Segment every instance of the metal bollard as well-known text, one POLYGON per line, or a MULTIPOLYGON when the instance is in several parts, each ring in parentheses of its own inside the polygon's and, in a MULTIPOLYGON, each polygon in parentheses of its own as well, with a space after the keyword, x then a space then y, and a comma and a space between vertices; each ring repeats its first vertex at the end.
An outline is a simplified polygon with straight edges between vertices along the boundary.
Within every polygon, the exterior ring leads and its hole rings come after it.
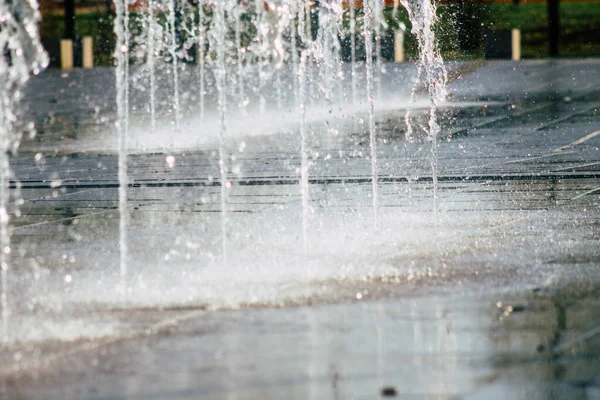
POLYGON ((396 29, 394 32, 394 60, 397 64, 405 61, 404 52, 404 37, 405 29, 396 29))
POLYGON ((73 55, 73 41, 69 39, 61 39, 60 44, 60 52, 61 68, 67 70, 72 69, 74 64, 73 55))
POLYGON ((513 61, 517 61, 521 60, 521 33, 520 29, 512 29, 512 59, 513 61))
POLYGON ((87 36, 89 37, 83 37, 82 43, 83 45, 83 55, 82 64, 83 68, 93 68, 93 41, 92 37, 87 36))

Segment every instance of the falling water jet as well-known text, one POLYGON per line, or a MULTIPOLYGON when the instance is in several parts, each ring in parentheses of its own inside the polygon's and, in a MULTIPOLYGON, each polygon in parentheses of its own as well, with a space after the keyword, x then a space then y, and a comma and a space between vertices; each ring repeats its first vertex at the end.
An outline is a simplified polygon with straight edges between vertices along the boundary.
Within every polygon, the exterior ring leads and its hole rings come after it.
POLYGON ((339 107, 342 109, 345 101, 344 96, 343 83, 345 78, 344 77, 343 62, 341 52, 342 54, 342 46, 340 40, 337 36, 339 32, 343 32, 343 18, 344 14, 343 7, 343 0, 337 0, 336 7, 335 31, 334 29, 335 36, 334 40, 335 54, 335 60, 338 89, 338 95, 337 93, 339 107))
POLYGON ((127 206, 127 187, 128 183, 127 160, 128 156, 127 131, 127 92, 126 87, 128 49, 126 42, 125 15, 126 0, 114 0, 116 14, 114 27, 116 36, 116 43, 115 56, 117 63, 115 71, 116 77, 116 87, 117 119, 116 123, 118 138, 118 173, 119 189, 118 188, 119 232, 120 269, 121 287, 124 293, 125 302, 127 302, 128 246, 127 232, 129 216, 127 206))
POLYGON ((266 110, 266 98, 264 92, 266 83, 265 80, 265 74, 263 70, 264 64, 266 60, 263 47, 267 42, 265 37, 268 32, 264 32, 263 28, 265 13, 263 0, 255 0, 255 23, 259 42, 258 46, 259 52, 257 55, 257 61, 259 80, 258 90, 259 98, 259 110, 262 116, 266 110))
POLYGON ((308 47, 309 38, 309 34, 307 32, 306 3, 301 0, 296 0, 298 7, 298 35, 301 41, 302 48, 305 49, 308 47))
POLYGON ((410 139, 412 135, 412 122, 410 118, 411 108, 415 98, 417 86, 423 78, 429 97, 430 105, 428 127, 428 138, 432 142, 430 163, 432 169, 433 191, 433 207, 436 223, 438 208, 437 200, 438 194, 438 167, 437 141, 440 130, 437 109, 444 102, 447 96, 447 72, 437 45, 433 28, 437 21, 436 6, 434 0, 400 0, 408 13, 413 26, 412 31, 417 38, 420 53, 416 81, 412 91, 410 105, 405 118, 407 125, 407 138, 410 139))
POLYGON ((9 304, 9 286, 8 281, 10 265, 11 242, 10 231, 10 217, 8 208, 11 194, 10 185, 11 172, 9 154, 17 150, 19 145, 20 137, 16 129, 18 122, 17 108, 21 95, 21 91, 27 82, 32 72, 35 76, 48 65, 49 59, 41 44, 37 25, 41 18, 38 8, 37 2, 31 1, 14 3, 4 1, 0 3, 0 50, 0 186, 0 302, 2 321, 2 342, 8 342, 10 313, 9 304))
POLYGON ((418 64, 414 83, 412 88, 410 97, 404 119, 406 127, 406 132, 405 137, 407 142, 414 140, 414 133, 412 119, 413 108, 416 101, 416 96, 419 84, 422 78, 423 68, 421 64, 418 64))
POLYGON ((357 76, 356 63, 357 65, 356 56, 356 21, 355 4, 354 0, 350 2, 350 24, 351 46, 351 70, 352 92, 352 104, 355 105, 357 104, 357 76))
POLYGON ((327 17, 323 27, 326 38, 326 50, 327 62, 331 71, 329 79, 330 82, 329 93, 331 105, 339 104, 342 100, 342 94, 343 90, 341 86, 343 77, 342 62, 340 55, 341 49, 339 34, 342 30, 342 22, 343 10, 341 0, 329 0, 324 8, 326 12, 327 17))
POLYGON ((383 10, 380 2, 375 0, 374 5, 374 13, 375 35, 375 43, 376 71, 377 93, 377 98, 381 100, 382 94, 382 80, 383 68, 381 42, 381 29, 383 21, 383 10))
MULTIPOLYGON (((300 36, 303 44, 303 48, 307 51, 307 58, 305 67, 305 81, 312 83, 316 81, 313 75, 316 68, 313 68, 314 52, 314 39, 312 30, 311 9, 310 2, 298 0, 301 4, 301 12, 299 15, 299 30, 302 34, 300 36)), ((308 85, 309 87, 310 93, 306 93, 305 97, 306 97, 305 103, 316 98, 314 91, 317 85, 308 85)))
POLYGON ((364 15, 363 30, 365 41, 366 63, 367 98, 369 105, 369 134, 370 138, 372 187, 372 199, 373 217, 374 225, 377 226, 378 218, 378 171, 377 148, 377 139, 375 123, 375 102, 373 94, 373 50, 372 31, 371 27, 373 16, 373 12, 371 0, 364 0, 364 15))
POLYGON ((204 5, 204 1, 200 0, 198 6, 198 50, 199 80, 200 102, 200 122, 204 123, 205 105, 205 51, 204 47, 206 39, 206 32, 204 24, 205 22, 204 5))
MULTIPOLYGON (((131 37, 129 26, 130 16, 129 7, 128 9, 129 0, 124 0, 124 15, 123 19, 124 31, 124 44, 127 51, 124 61, 124 113, 125 111, 124 125, 125 137, 128 138, 129 136, 129 68, 129 51, 130 47, 131 37)), ((126 146, 128 145, 126 142, 126 146)))
MULTIPOLYGON (((201 119, 204 119, 205 86, 211 79, 205 80, 205 68, 213 68, 218 96, 218 112, 220 123, 219 165, 222 185, 222 201, 223 243, 227 241, 227 191, 229 169, 224 139, 227 130, 226 117, 229 118, 226 109, 228 87, 236 102, 245 103, 252 97, 258 97, 260 106, 264 109, 265 97, 273 93, 266 93, 271 82, 277 80, 276 84, 278 105, 285 102, 285 93, 281 94, 281 77, 277 68, 274 75, 270 69, 268 74, 260 70, 273 65, 272 33, 274 28, 269 12, 282 9, 271 7, 271 11, 266 11, 261 0, 251 5, 241 5, 234 0, 223 2, 210 2, 210 9, 215 11, 209 29, 204 6, 209 3, 204 0, 198 6, 198 25, 194 31, 197 35, 199 59, 201 119), (243 42, 246 27, 243 23, 243 7, 256 7, 255 26, 258 30, 252 56, 244 55, 243 42), (260 83, 257 96, 248 97, 250 90, 244 79, 244 69, 259 69, 260 83), (235 31, 235 42, 229 52, 228 42, 229 28, 235 31), (204 44, 207 36, 215 40, 209 55, 204 44)), ((342 74, 334 72, 342 66, 338 59, 340 50, 336 45, 341 20, 337 14, 341 0, 321 1, 322 13, 319 37, 312 37, 311 11, 308 2, 301 0, 286 0, 283 7, 291 3, 294 15, 298 11, 298 26, 293 21, 290 28, 282 19, 289 17, 280 11, 277 33, 281 33, 284 28, 293 31, 291 45, 281 47, 289 52, 291 48, 292 55, 287 54, 286 60, 291 60, 295 74, 293 81, 295 88, 296 108, 305 113, 311 101, 319 101, 319 96, 310 96, 308 92, 325 86, 329 101, 336 97, 331 78, 342 78, 342 74), (302 82, 304 86, 301 96, 299 87, 302 82), (321 53, 325 58, 326 64, 320 64, 323 60, 321 53), (320 70, 317 65, 327 65, 320 70), (300 80, 300 68, 303 75, 300 80)), ((380 39, 382 19, 380 5, 372 0, 364 0, 365 16, 357 25, 355 4, 350 2, 350 31, 352 46, 352 100, 355 104, 363 102, 356 96, 362 96, 358 86, 362 75, 357 74, 356 34, 364 33, 367 56, 366 65, 366 99, 369 104, 369 128, 371 160, 373 215, 376 224, 379 208, 377 140, 375 121, 375 101, 381 99, 373 85, 377 82, 377 74, 381 72, 380 39)), ((149 48, 160 45, 165 48, 154 48, 154 55, 170 52, 173 63, 173 88, 176 125, 180 118, 179 85, 178 75, 182 74, 180 63, 181 36, 177 26, 182 5, 175 0, 170 0, 164 4, 169 6, 166 24, 170 29, 163 44, 149 42, 149 48)), ((123 139, 127 139, 126 129, 128 106, 124 106, 125 118, 121 119, 119 127, 125 130, 123 139)), ((405 0, 404 3, 425 8, 426 0, 405 0)), ((431 115, 430 135, 437 131, 435 114, 431 115)), ((425 60, 419 64, 419 70, 427 77, 425 60)), ((308 165, 306 161, 303 170, 307 177, 308 165)), ((437 149, 433 148, 432 153, 435 161, 437 149)), ((306 137, 308 128, 304 126, 302 129, 306 137)), ((413 15, 412 19, 417 20, 421 15, 413 15)), ((438 182, 435 171, 434 182, 438 182)), ((126 77, 123 83, 127 89, 126 77)), ((307 152, 303 151, 304 156, 308 157, 307 152)), ((226 254, 225 244, 222 252, 226 254)), ((437 170, 432 163, 432 170, 437 170)), ((343 92, 338 97, 343 98, 343 92)), ((422 55, 423 60, 428 59, 422 55)))
POLYGON ((148 7, 148 34, 147 32, 148 48, 147 62, 150 78, 150 105, 151 127, 151 132, 154 133, 156 129, 156 82, 155 59, 155 42, 156 38, 155 27, 155 0, 149 0, 148 7))
POLYGON ((320 6, 318 18, 318 28, 316 42, 321 51, 316 55, 320 54, 323 67, 318 70, 321 77, 323 95, 328 106, 331 107, 332 103, 332 94, 333 72, 332 53, 330 33, 332 22, 331 13, 329 4, 325 3, 320 6))
POLYGON ((302 42, 302 50, 300 56, 299 70, 298 73, 300 125, 301 152, 300 189, 302 200, 302 228, 303 248, 306 253, 308 249, 309 200, 310 197, 309 188, 309 166, 307 142, 308 131, 307 131, 306 110, 309 98, 307 91, 307 83, 311 69, 310 64, 312 48, 312 36, 310 28, 310 10, 306 3, 300 0, 300 7, 298 15, 298 26, 299 36, 302 42))
POLYGON ((302 201, 302 238, 304 252, 308 251, 308 230, 309 208, 309 169, 307 147, 306 116, 306 76, 307 52, 305 49, 301 55, 298 78, 299 82, 299 111, 300 115, 301 161, 301 169, 300 190, 302 201))
POLYGON ((275 87, 276 93, 277 111, 281 113, 283 110, 283 97, 281 73, 285 60, 285 50, 283 46, 283 36, 285 27, 281 21, 285 18, 283 6, 278 6, 276 9, 278 23, 277 24, 276 36, 274 42, 274 53, 275 61, 274 59, 275 77, 275 87))
POLYGON ((243 69, 243 56, 242 37, 241 24, 242 8, 242 4, 238 4, 237 6, 234 6, 235 24, 235 40, 236 44, 237 66, 238 97, 238 102, 239 107, 244 107, 245 103, 245 89, 243 69))
POLYGON ((277 97, 276 95, 277 101, 277 108, 278 112, 282 112, 283 110, 283 98, 282 87, 281 72, 281 68, 277 68, 275 72, 276 76, 276 83, 275 81, 277 97))
POLYGON ((300 107, 299 106, 299 81, 298 83, 299 64, 298 49, 297 38, 298 34, 296 21, 298 17, 298 7, 297 0, 290 0, 290 11, 291 15, 290 19, 291 53, 292 68, 293 82, 293 87, 295 103, 296 108, 300 107))
POLYGON ((228 241, 227 238, 228 233, 227 208, 227 191, 230 184, 228 181, 228 169, 226 161, 225 138, 227 132, 226 127, 226 98, 227 94, 226 81, 225 45, 226 35, 225 11, 223 2, 217 2, 216 6, 215 25, 215 39, 217 54, 217 58, 216 85, 218 93, 219 133, 219 165, 220 175, 221 197, 222 262, 224 266, 228 263, 227 254, 228 241))
POLYGON ((177 48, 178 44, 177 25, 177 15, 176 0, 169 0, 169 17, 171 33, 171 37, 170 50, 172 66, 173 84, 173 104, 175 116, 174 125, 175 131, 178 132, 180 128, 181 119, 180 110, 179 75, 178 70, 178 61, 177 48))

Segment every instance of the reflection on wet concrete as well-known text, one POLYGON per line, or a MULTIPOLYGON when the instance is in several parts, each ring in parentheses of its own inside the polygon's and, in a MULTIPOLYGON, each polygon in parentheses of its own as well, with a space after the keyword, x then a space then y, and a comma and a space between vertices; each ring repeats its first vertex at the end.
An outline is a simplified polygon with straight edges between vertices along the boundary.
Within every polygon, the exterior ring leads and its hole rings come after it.
POLYGON ((539 289, 533 289, 534 294, 522 300, 528 306, 520 306, 518 312, 526 315, 520 318, 510 318, 515 311, 509 307, 499 307, 505 330, 513 337, 523 337, 528 331, 533 333, 527 342, 527 349, 512 348, 504 343, 495 349, 499 352, 490 362, 497 371, 496 380, 508 379, 521 381, 523 397, 555 399, 587 399, 600 397, 600 331, 598 327, 600 304, 597 299, 597 288, 585 289, 578 285, 574 284, 561 290, 545 292, 539 289))
POLYGON ((559 289, 534 289, 524 293, 508 293, 491 296, 461 296, 368 300, 369 293, 361 300, 344 304, 282 309, 255 309, 205 314, 201 318, 172 325, 163 331, 131 341, 112 343, 76 356, 66 356, 55 366, 60 372, 34 380, 3 381, 5 393, 11 397, 78 398, 195 398, 218 399, 290 398, 307 399, 368 399, 390 397, 424 399, 595 399, 600 395, 600 335, 597 324, 600 306, 596 296, 598 288, 572 287, 559 289), (575 297, 568 295, 573 289, 578 293, 575 297))

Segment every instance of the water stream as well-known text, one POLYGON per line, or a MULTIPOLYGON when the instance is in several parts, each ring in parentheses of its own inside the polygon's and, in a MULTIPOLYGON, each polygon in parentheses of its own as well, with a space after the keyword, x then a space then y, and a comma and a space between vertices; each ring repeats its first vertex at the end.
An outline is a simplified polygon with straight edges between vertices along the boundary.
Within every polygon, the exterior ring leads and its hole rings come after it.
POLYGON ((373 81, 374 77, 373 64, 373 41, 371 40, 373 32, 372 26, 374 17, 373 10, 373 3, 369 2, 372 0, 364 0, 364 16, 363 29, 365 40, 366 64, 367 99, 369 106, 369 114, 368 121, 371 164, 372 196, 373 220, 375 226, 377 225, 378 213, 378 171, 377 148, 377 138, 375 122, 375 100, 373 90, 373 81))
POLYGON ((230 184, 228 180, 228 168, 226 144, 225 142, 227 133, 226 121, 227 109, 227 74, 225 58, 227 28, 225 14, 225 6, 223 2, 218 2, 216 6, 214 19, 215 21, 215 26, 213 38, 217 53, 216 85, 218 93, 219 144, 219 164, 220 176, 221 198, 221 207, 222 261, 225 266, 227 263, 227 243, 228 229, 227 222, 228 218, 227 211, 227 192, 230 184))
POLYGON ((155 15, 155 0, 149 0, 148 7, 147 26, 148 30, 147 37, 147 67, 149 72, 150 82, 149 96, 150 98, 150 118, 151 132, 154 133, 156 129, 156 76, 155 63, 156 41, 156 24, 157 26, 155 15))
MULTIPOLYGON (((373 223, 377 225, 379 201, 376 113, 376 101, 382 97, 381 81, 384 68, 382 56, 382 37, 384 28, 383 5, 375 0, 364 0, 362 20, 357 22, 356 3, 347 5, 338 0, 322 0, 313 7, 301 0, 287 0, 279 3, 257 0, 253 3, 217 2, 202 1, 194 7, 180 5, 178 0, 167 0, 166 13, 168 40, 155 40, 159 29, 154 0, 147 11, 146 58, 150 75, 150 124, 152 132, 156 129, 157 55, 168 54, 167 64, 170 68, 174 131, 179 131, 183 118, 179 71, 185 67, 184 43, 195 43, 198 78, 198 105, 201 125, 205 124, 207 112, 216 112, 221 193, 222 259, 227 260, 228 223, 229 159, 227 144, 228 121, 246 113, 246 106, 252 104, 260 115, 266 115, 267 107, 274 107, 279 113, 291 106, 299 111, 300 157, 300 190, 302 201, 302 229, 303 245, 306 250, 310 202, 309 187, 310 153, 308 140, 312 134, 306 120, 310 108, 325 106, 331 112, 336 107, 366 105, 372 183, 371 196, 373 223), (341 40, 345 34, 344 18, 349 18, 348 32, 351 44, 350 91, 346 92, 341 40), (358 31, 362 35, 365 51, 363 101, 359 97, 359 62, 356 48, 358 31), (215 79, 216 109, 207 109, 208 72, 215 79), (194 21, 192 29, 185 29, 183 19, 194 21), (238 107, 228 108, 229 96, 238 107), (293 96, 285 95, 290 88, 293 96)), ((434 203, 437 197, 437 161, 436 140, 439 130, 437 108, 445 98, 446 73, 437 46, 433 27, 436 21, 436 10, 434 1, 402 0, 413 24, 412 31, 418 41, 420 53, 416 81, 410 101, 412 106, 419 86, 423 85, 427 88, 431 103, 427 132, 432 143, 431 163, 434 185, 434 203)), ((121 217, 121 274, 124 279, 127 274, 127 172, 129 35, 127 10, 122 0, 116 0, 117 16, 115 22, 117 37, 117 90, 119 153, 119 209, 121 217)), ((412 137, 413 124, 410 108, 406 115, 408 140, 412 137)), ((337 121, 327 122, 326 133, 338 134, 337 121)))
POLYGON ((446 70, 435 36, 434 28, 437 21, 436 2, 428 0, 400 0, 407 11, 412 24, 412 32, 417 39, 419 50, 419 55, 417 75, 411 96, 410 104, 405 118, 407 126, 407 138, 411 140, 413 133, 413 122, 411 118, 411 107, 414 102, 417 90, 423 84, 429 96, 430 106, 428 124, 426 129, 431 145, 431 156, 430 160, 432 172, 433 186, 433 211, 437 215, 438 208, 437 204, 438 194, 438 180, 437 165, 438 161, 437 150, 440 128, 437 109, 445 100, 447 96, 446 84, 448 79, 446 70))
MULTIPOLYGON (((220 199, 222 262, 226 264, 231 233, 228 213, 229 197, 234 177, 234 152, 230 143, 228 124, 236 121, 252 110, 267 119, 276 114, 285 121, 287 111, 291 113, 294 124, 286 124, 285 131, 299 133, 300 160, 298 184, 301 201, 302 247, 309 250, 309 225, 311 221, 310 174, 312 166, 321 162, 322 155, 311 152, 311 142, 318 134, 325 138, 337 135, 343 125, 343 111, 347 106, 356 120, 365 114, 369 116, 364 134, 369 134, 370 166, 373 224, 377 225, 379 206, 379 169, 377 149, 376 108, 383 96, 380 89, 384 67, 382 56, 382 37, 385 28, 382 4, 376 0, 364 0, 362 18, 357 17, 356 4, 347 5, 339 0, 322 0, 313 7, 301 0, 274 2, 258 0, 252 3, 202 1, 195 6, 176 0, 152 0, 142 19, 148 25, 142 30, 129 30, 135 19, 130 19, 127 0, 115 0, 116 67, 115 71, 117 116, 115 125, 118 142, 118 188, 120 276, 125 301, 128 293, 128 230, 130 226, 128 203, 128 158, 137 149, 131 148, 129 89, 136 76, 133 67, 141 59, 150 78, 149 109, 145 120, 136 115, 136 125, 147 123, 150 132, 160 134, 165 107, 169 109, 175 133, 164 133, 173 147, 185 148, 186 143, 178 143, 176 133, 182 129, 195 129, 198 134, 217 138, 220 199), (341 41, 349 32, 351 45, 350 85, 345 85, 346 80, 341 41), (182 79, 190 71, 198 77, 193 88, 183 86, 182 79), (308 124, 312 113, 327 115, 325 125, 308 124), (364 63, 359 59, 357 35, 362 35, 365 51, 364 63), (228 107, 231 102, 239 107, 228 107)), ((0 31, 0 44, 14 52, 13 58, 19 62, 7 63, 6 57, 2 58, 0 77, 11 77, 11 84, 2 93, 2 149, 0 163, 0 219, 2 279, 2 317, 8 319, 8 259, 10 248, 8 211, 10 172, 7 153, 17 142, 11 129, 15 120, 15 100, 30 71, 38 72, 46 62, 34 29, 23 30, 23 21, 35 25, 38 17, 35 7, 28 9, 29 20, 10 20, 16 11, 2 2, 2 14, 11 28, 0 31), (19 47, 36 50, 17 54, 19 47)), ((432 144, 431 163, 434 185, 434 202, 437 197, 437 152, 436 141, 440 128, 436 111, 445 98, 446 73, 435 39, 436 10, 434 1, 404 0, 403 5, 408 10, 420 51, 416 86, 425 86, 431 103, 427 131, 432 144)), ((408 123, 407 139, 411 137, 412 123, 409 110, 406 116, 408 123)), ((22 7, 26 3, 16 2, 12 7, 22 7)), ((410 101, 415 100, 416 88, 410 101)), ((354 128, 365 129, 355 123, 354 128)))
POLYGON ((178 67, 179 63, 179 56, 178 52, 179 48, 178 37, 178 26, 180 22, 177 17, 179 11, 176 0, 169 0, 169 11, 170 33, 171 37, 170 46, 170 51, 172 67, 172 76, 173 82, 172 86, 173 90, 174 130, 179 132, 181 120, 180 101, 179 78, 179 71, 178 67))
MULTIPOLYGON (((21 92, 32 73, 36 75, 48 65, 49 61, 46 53, 42 47, 38 31, 38 23, 40 19, 37 1, 18 1, 12 2, 0 1, 0 169, 0 267, 1 271, 0 302, 2 321, 2 340, 7 341, 9 336, 11 307, 9 296, 10 287, 9 282, 10 257, 11 253, 10 222, 11 192, 16 186, 11 184, 10 154, 15 153, 18 149, 23 129, 19 107, 21 92)), ((35 127, 31 126, 29 129, 32 135, 35 127)), ((16 191, 13 196, 18 197, 16 191)))
POLYGON ((127 300, 128 284, 127 280, 128 270, 128 239, 127 235, 129 223, 128 196, 127 188, 128 182, 128 131, 127 127, 129 123, 127 102, 128 84, 127 77, 129 50, 127 37, 126 18, 126 0, 115 0, 115 19, 114 26, 116 37, 115 57, 117 61, 117 66, 115 70, 116 78, 116 87, 117 119, 116 123, 118 142, 118 174, 119 188, 118 195, 119 225, 119 243, 121 288, 126 303, 127 300))

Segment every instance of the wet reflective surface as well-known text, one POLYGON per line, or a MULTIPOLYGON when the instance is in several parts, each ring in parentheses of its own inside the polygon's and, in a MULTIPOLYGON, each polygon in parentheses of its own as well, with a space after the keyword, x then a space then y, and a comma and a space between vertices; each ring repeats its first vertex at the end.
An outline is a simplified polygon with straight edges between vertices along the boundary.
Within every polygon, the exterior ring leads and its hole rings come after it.
MULTIPOLYGON (((364 115, 337 113, 332 120, 314 117, 311 137, 309 252, 302 251, 298 142, 292 123, 267 135, 244 135, 243 129, 228 139, 231 167, 229 195, 228 266, 220 263, 220 192, 218 156, 213 143, 192 137, 186 146, 166 150, 136 149, 130 157, 130 280, 126 299, 119 285, 116 155, 110 142, 112 113, 86 114, 88 105, 101 104, 111 91, 73 91, 90 97, 69 115, 43 95, 29 102, 37 110, 39 134, 13 160, 13 169, 21 183, 21 217, 14 218, 10 342, 1 346, 0 394, 10 398, 375 398, 395 394, 400 398, 598 398, 598 303, 600 159, 598 61, 559 62, 491 63, 481 66, 456 66, 451 100, 445 110, 437 161, 438 197, 434 204, 430 141, 404 141, 403 109, 391 99, 378 114, 380 215, 376 226, 372 216, 370 163, 364 115)), ((389 75, 401 94, 408 92, 409 63, 389 75)), ((39 93, 51 93, 59 76, 41 77, 39 93)), ((102 86, 105 71, 97 70, 93 83, 102 86)))
POLYGON ((260 309, 198 314, 192 319, 172 323, 160 332, 141 336, 133 340, 81 347, 77 353, 64 356, 52 363, 52 372, 37 379, 4 382, 5 393, 14 398, 182 398, 237 399, 270 398, 368 399, 389 397, 425 399, 443 398, 592 399, 600 397, 599 363, 600 337, 597 322, 600 312, 596 289, 583 286, 558 291, 535 288, 520 294, 501 293, 491 296, 406 297, 398 300, 374 300, 363 290, 363 299, 347 304, 279 309, 260 309))

